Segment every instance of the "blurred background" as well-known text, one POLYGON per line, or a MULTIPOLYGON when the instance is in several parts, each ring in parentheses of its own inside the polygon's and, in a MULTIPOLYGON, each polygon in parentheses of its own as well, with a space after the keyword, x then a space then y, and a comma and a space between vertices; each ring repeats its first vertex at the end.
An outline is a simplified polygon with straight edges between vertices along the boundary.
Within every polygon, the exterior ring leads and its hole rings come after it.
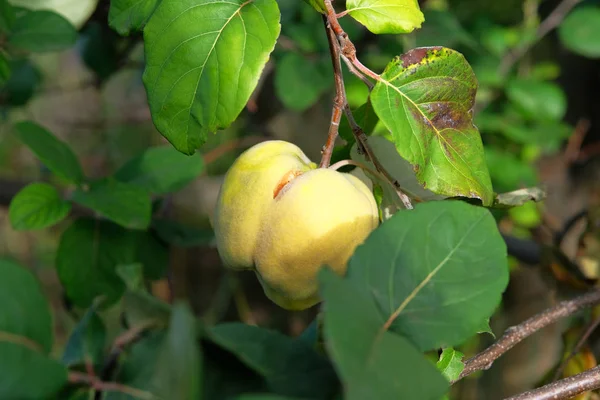
MULTIPOLYGON (((421 0, 426 23, 411 35, 373 35, 346 16, 340 21, 357 47, 359 60, 376 72, 382 71, 391 58, 417 46, 445 45, 464 53, 480 81, 474 117, 483 139, 495 191, 499 193, 535 186, 545 188, 548 197, 541 203, 531 202, 509 211, 493 211, 510 249, 511 281, 501 306, 490 323, 495 334, 594 284, 599 275, 600 243, 600 78, 600 0, 421 0)), ((0 253, 18 260, 36 273, 53 305, 58 349, 75 323, 54 270, 58 240, 68 221, 49 229, 31 232, 13 231, 8 220, 8 205, 20 188, 33 181, 46 181, 65 188, 15 136, 11 125, 23 119, 32 119, 70 144, 82 162, 87 176, 100 178, 111 173, 149 146, 166 143, 152 124, 142 80, 144 61, 142 34, 121 37, 108 26, 109 0, 12 0, 25 7, 55 7, 80 30, 77 45, 68 51, 29 55, 11 59, 12 75, 0 85, 0 253)), ((167 198, 166 214, 171 218, 210 232, 209 218, 224 172, 240 152, 259 141, 276 137, 296 143, 314 160, 318 160, 328 130, 333 94, 333 81, 327 42, 320 15, 300 0, 280 0, 282 31, 275 52, 245 110, 231 127, 212 136, 201 149, 206 166, 204 173, 186 187, 167 198)), ((222 268, 216 249, 209 242, 169 248, 169 279, 155 283, 154 293, 161 298, 189 298, 196 312, 209 323, 238 320, 279 330, 291 336, 299 335, 318 313, 318 307, 302 312, 287 312, 270 303, 252 273, 229 273, 222 268)), ((527 389, 549 378, 569 347, 589 325, 593 316, 549 327, 518 345, 484 374, 467 379, 455 388, 455 399, 499 399, 527 389)), ((344 69, 349 102, 354 109, 367 101, 367 87, 344 69)), ((575 370, 596 365, 597 340, 590 340, 591 346, 581 349, 575 370)), ((494 339, 483 334, 462 349, 469 356, 494 339)), ((334 158, 348 158, 348 150, 341 139, 334 158)), ((372 134, 382 134, 384 128, 378 124, 372 134)))

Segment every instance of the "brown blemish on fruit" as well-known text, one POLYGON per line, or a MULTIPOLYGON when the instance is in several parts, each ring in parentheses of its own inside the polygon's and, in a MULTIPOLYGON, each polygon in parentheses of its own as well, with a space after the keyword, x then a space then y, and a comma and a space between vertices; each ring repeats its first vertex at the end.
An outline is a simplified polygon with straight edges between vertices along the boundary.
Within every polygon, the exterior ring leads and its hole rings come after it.
POLYGON ((275 199, 286 185, 294 179, 302 174, 302 172, 297 170, 290 170, 285 174, 277 184, 273 192, 273 198, 275 199))

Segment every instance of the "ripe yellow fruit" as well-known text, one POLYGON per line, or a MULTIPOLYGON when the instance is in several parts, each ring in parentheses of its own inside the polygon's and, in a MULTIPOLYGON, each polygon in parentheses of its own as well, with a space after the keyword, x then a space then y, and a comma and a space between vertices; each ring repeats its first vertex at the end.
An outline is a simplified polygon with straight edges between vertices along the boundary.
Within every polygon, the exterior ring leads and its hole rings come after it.
POLYGON ((319 302, 317 274, 321 266, 328 265, 340 275, 345 274, 348 260, 354 251, 379 224, 378 209, 374 198, 368 187, 359 179, 352 175, 325 168, 317 168, 296 145, 283 141, 273 140, 260 143, 247 150, 236 160, 227 173, 217 199, 214 218, 214 226, 218 251, 225 265, 234 269, 254 269, 266 295, 279 306, 292 310, 301 310, 312 306, 319 302))

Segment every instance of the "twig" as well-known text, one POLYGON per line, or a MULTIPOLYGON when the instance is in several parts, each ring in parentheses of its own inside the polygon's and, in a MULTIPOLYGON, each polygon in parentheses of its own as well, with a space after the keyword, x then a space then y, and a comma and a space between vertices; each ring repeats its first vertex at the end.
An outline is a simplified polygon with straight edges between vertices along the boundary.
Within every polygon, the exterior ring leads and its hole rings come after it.
POLYGON ((567 162, 571 163, 575 162, 578 158, 581 151, 581 147, 587 133, 588 133, 590 126, 590 121, 587 119, 580 119, 577 123, 568 141, 567 145, 563 154, 567 162))
POLYGON ((340 55, 339 48, 336 43, 333 31, 328 22, 327 17, 323 16, 323 21, 328 38, 329 48, 333 66, 335 86, 335 95, 333 101, 332 115, 328 135, 327 141, 323 149, 321 161, 319 167, 323 168, 327 168, 330 163, 338 133, 342 112, 342 108, 346 101, 346 96, 340 60, 340 55))
POLYGON ((571 350, 568 355, 563 361, 557 369, 554 374, 553 381, 556 381, 561 375, 569 362, 583 347, 591 335, 594 331, 600 324, 600 317, 597 317, 590 323, 575 345, 571 350))
POLYGON ((485 350, 466 361, 464 369, 458 378, 451 383, 453 383, 479 370, 487 370, 492 366, 493 362, 521 341, 543 328, 557 321, 562 318, 572 315, 586 308, 596 305, 600 303, 600 290, 594 290, 588 293, 570 300, 561 302, 554 307, 532 317, 519 325, 514 326, 507 329, 501 338, 485 350))
POLYGON ((557 381, 533 390, 514 396, 504 399, 507 400, 558 400, 569 399, 584 392, 600 388, 600 365, 579 374, 557 381))
POLYGON ((143 400, 156 400, 159 398, 149 392, 145 391, 129 386, 115 382, 104 382, 97 378, 97 377, 78 372, 70 371, 68 375, 68 381, 73 384, 83 384, 89 386, 93 389, 103 392, 118 392, 129 395, 135 398, 143 400))

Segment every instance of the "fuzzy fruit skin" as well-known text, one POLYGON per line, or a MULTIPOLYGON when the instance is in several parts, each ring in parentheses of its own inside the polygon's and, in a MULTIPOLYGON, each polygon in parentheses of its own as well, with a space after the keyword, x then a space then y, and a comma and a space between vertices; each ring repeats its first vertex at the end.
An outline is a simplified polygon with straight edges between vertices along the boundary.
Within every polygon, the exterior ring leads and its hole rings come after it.
POLYGON ((352 175, 324 168, 316 168, 296 145, 281 141, 268 141, 252 147, 240 156, 227 173, 217 201, 214 224, 218 250, 225 265, 237 269, 254 269, 266 295, 283 309, 300 310, 313 306, 319 302, 317 274, 322 265, 327 265, 340 275, 345 274, 348 260, 354 251, 379 224, 378 208, 370 190, 361 180, 352 175), (282 186, 290 176, 292 170, 297 171, 289 182, 282 186))

